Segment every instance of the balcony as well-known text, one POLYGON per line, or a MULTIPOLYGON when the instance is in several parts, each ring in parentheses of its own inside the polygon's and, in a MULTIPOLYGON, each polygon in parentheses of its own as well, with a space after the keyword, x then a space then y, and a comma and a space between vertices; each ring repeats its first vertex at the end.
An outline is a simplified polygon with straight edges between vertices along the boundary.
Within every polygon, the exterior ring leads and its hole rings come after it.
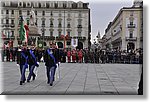
POLYGON ((41 27, 45 27, 45 24, 42 24, 41 27))
POLYGON ((137 39, 137 37, 126 37, 126 41, 136 41, 137 39))
POLYGON ((3 24, 5 28, 6 27, 10 27, 10 24, 3 24))
POLYGON ((77 28, 82 28, 82 25, 78 25, 77 28))
POLYGON ((8 38, 2 38, 5 40, 15 40, 15 37, 13 36, 9 37, 10 38, 6 37, 8 38))
POLYGON ((56 40, 63 40, 65 39, 60 36, 58 36, 57 35, 56 40))
POLYGON ((53 36, 44 36, 44 39, 41 35, 41 38, 40 36, 38 40, 55 40, 55 37, 53 36))
POLYGON ((13 28, 15 27, 15 24, 11 24, 10 27, 13 28))
POLYGON ((128 28, 135 28, 137 26, 134 24, 128 24, 128 26, 127 24, 128 28))

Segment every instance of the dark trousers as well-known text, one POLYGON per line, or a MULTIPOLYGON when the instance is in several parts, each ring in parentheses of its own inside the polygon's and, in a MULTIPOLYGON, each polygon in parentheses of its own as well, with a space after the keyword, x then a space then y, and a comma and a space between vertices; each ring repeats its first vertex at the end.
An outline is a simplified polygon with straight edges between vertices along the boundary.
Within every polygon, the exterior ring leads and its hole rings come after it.
POLYGON ((35 65, 29 65, 29 74, 27 80, 30 81, 31 77, 32 76, 36 76, 33 71, 34 71, 35 65))
POLYGON ((26 79, 25 74, 27 67, 26 69, 25 65, 20 65, 21 77, 21 81, 25 81, 26 79))
POLYGON ((10 61, 10 55, 6 55, 6 60, 9 61, 10 61))
POLYGON ((48 67, 46 67, 47 75, 48 83, 53 84, 55 73, 56 69, 57 68, 53 66, 51 67, 46 66, 48 67))

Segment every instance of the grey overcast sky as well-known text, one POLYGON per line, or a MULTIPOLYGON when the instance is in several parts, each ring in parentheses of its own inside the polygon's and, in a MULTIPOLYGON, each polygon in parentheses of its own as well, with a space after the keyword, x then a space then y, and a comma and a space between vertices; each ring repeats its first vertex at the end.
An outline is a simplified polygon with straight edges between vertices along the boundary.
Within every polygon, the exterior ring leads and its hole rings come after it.
MULTIPOLYGON (((91 33, 92 37, 91 39, 92 43, 94 38, 95 40, 97 33, 98 35, 98 31, 100 32, 101 36, 102 37, 108 24, 109 24, 109 22, 113 21, 113 20, 118 13, 121 8, 124 7, 131 7, 133 3, 133 0, 80 0, 84 2, 89 2, 89 6, 91 10, 91 29, 92 29, 91 33)), ((77 1, 79 0, 75 0, 77 1)))

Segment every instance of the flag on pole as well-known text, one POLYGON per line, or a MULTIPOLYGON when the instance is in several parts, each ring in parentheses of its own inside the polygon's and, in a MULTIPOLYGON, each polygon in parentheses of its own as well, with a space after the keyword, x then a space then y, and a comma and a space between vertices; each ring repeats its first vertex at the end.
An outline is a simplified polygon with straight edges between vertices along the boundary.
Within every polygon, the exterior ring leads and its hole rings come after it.
POLYGON ((74 48, 75 47, 78 45, 78 39, 77 38, 75 39, 72 38, 71 40, 71 44, 74 48))
POLYGON ((24 22, 22 15, 20 18, 21 22, 19 34, 20 34, 20 40, 24 42, 28 42, 28 33, 29 29, 27 25, 26 23, 25 25, 25 20, 24 22))

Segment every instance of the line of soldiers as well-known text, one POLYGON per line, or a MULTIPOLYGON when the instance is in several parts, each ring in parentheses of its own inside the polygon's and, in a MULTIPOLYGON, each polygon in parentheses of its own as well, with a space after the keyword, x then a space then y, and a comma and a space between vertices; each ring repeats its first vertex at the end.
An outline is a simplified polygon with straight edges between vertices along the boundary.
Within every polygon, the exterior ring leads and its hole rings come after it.
MULTIPOLYGON (((141 64, 143 61, 143 53, 142 49, 132 50, 128 51, 124 50, 125 51, 115 50, 111 51, 103 50, 98 50, 96 49, 95 51, 89 50, 87 48, 85 49, 72 49, 74 50, 67 49, 69 50, 63 49, 59 49, 60 62, 64 63, 66 62, 71 63, 69 62, 76 63, 126 63, 130 64, 134 63, 141 64)), ((10 49, 6 48, 6 50, 2 52, 6 53, 2 55, 2 61, 4 61, 4 55, 6 55, 6 61, 10 61, 10 57, 12 60, 12 61, 16 61, 17 54, 17 50, 19 49, 12 48, 14 49, 10 49)), ((36 48, 35 49, 35 55, 37 58, 38 62, 40 62, 44 54, 44 50, 36 48)))
POLYGON ((67 54, 68 62, 78 62, 81 63, 81 62, 88 63, 121 63, 136 64, 142 64, 143 62, 143 53, 142 49, 133 50, 129 50, 128 53, 126 50, 122 51, 118 50, 109 51, 105 50, 97 50, 97 49, 94 51, 91 50, 91 51, 87 49, 83 49, 82 51, 82 49, 78 50, 77 48, 77 50, 73 49, 72 51, 70 50, 68 50, 67 54), (71 60, 72 58, 72 61, 71 60))
MULTIPOLYGON (((35 47, 27 48, 27 47, 25 44, 23 47, 19 47, 17 51, 17 64, 19 64, 20 68, 21 77, 20 80, 20 84, 21 86, 24 82, 25 84, 26 78, 25 74, 28 67, 29 69, 29 73, 27 78, 27 82, 30 82, 32 76, 34 81, 36 77, 36 74, 34 73, 35 67, 39 67, 39 61, 38 63, 39 56, 37 56, 37 53, 35 47)), ((53 84, 55 73, 57 66, 58 63, 60 58, 59 57, 59 50, 57 48, 53 48, 52 46, 49 48, 44 49, 46 50, 40 50, 45 52, 41 53, 44 54, 40 57, 44 56, 43 57, 46 68, 47 80, 47 84, 50 84, 51 87, 53 84)))

